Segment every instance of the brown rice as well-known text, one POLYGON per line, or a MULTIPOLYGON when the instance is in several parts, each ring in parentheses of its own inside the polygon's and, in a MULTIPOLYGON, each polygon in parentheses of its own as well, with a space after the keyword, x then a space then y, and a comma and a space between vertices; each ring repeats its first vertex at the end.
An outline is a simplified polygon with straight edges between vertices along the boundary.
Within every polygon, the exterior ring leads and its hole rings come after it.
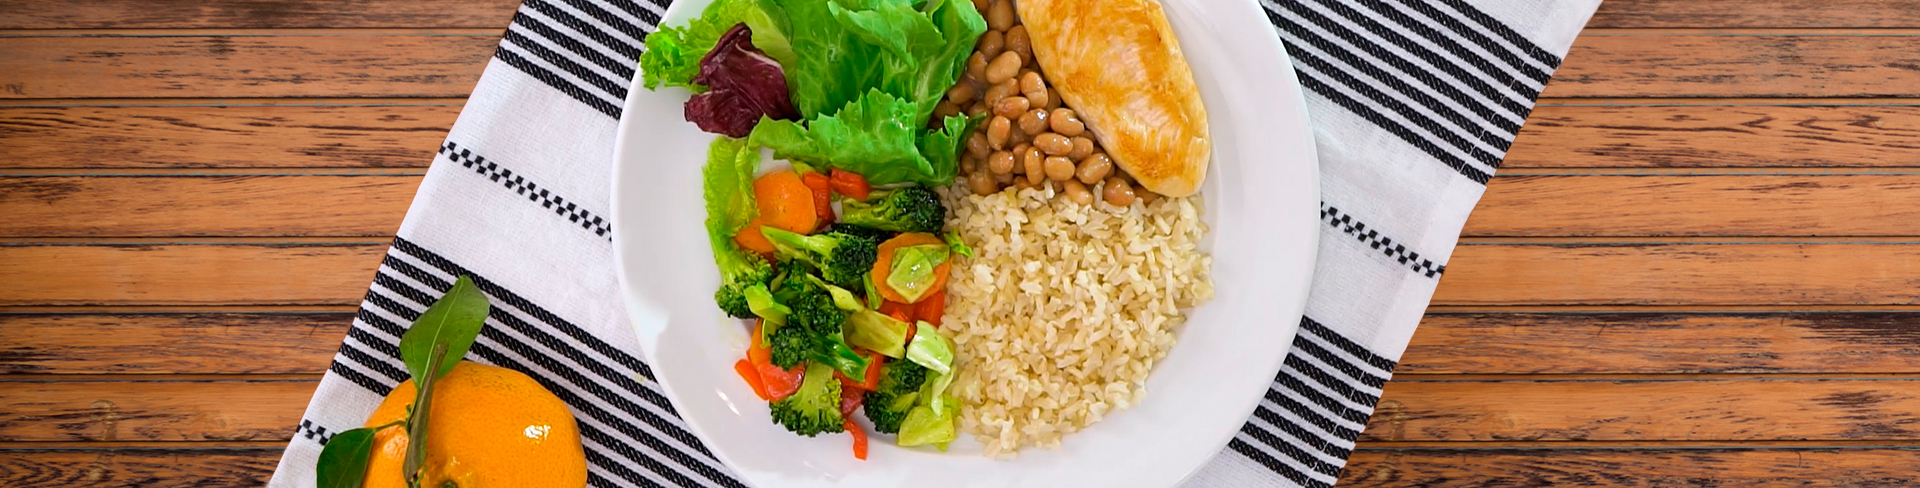
POLYGON ((963 404, 960 428, 983 441, 987 456, 1005 458, 1030 445, 1057 449, 1062 437, 1142 400, 1149 372, 1174 344, 1176 331, 1185 320, 1184 311, 1211 299, 1213 291, 1209 276, 1211 258, 1197 248, 1205 232, 1199 197, 1164 198, 1119 208, 1101 201, 1086 205, 1053 196, 1046 187, 973 196, 963 185, 941 189, 950 210, 947 228, 959 233, 976 257, 959 259, 951 277, 943 329, 953 337, 961 370, 952 391, 963 404))

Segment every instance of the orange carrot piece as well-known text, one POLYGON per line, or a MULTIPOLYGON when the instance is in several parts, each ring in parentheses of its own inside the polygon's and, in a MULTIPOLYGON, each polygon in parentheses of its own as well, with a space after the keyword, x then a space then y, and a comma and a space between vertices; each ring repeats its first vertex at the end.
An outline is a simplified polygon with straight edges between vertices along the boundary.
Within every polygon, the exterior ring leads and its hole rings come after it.
POLYGON ((914 317, 918 320, 925 321, 934 326, 940 326, 947 295, 944 289, 937 289, 927 294, 929 295, 916 305, 914 317))
POLYGON ((776 249, 760 230, 764 224, 760 218, 756 217, 748 222, 734 237, 734 241, 744 249, 764 255, 772 255, 776 249))
MULTIPOLYGON (((933 244, 946 245, 945 241, 935 235, 927 233, 902 233, 884 242, 879 246, 874 266, 871 272, 871 280, 884 299, 910 304, 918 302, 909 300, 887 285, 886 280, 890 272, 895 252, 898 248, 919 245, 933 244)), ((942 291, 950 272, 952 261, 948 260, 935 268, 935 283, 920 299, 923 300, 942 291)))
POLYGON ((803 182, 812 192, 814 210, 821 221, 826 222, 831 222, 836 219, 831 206, 831 183, 826 175, 815 172, 802 175, 803 182))
POLYGON ((767 391, 766 387, 760 374, 756 367, 747 359, 740 359, 734 364, 734 368, 739 375, 746 381, 757 396, 764 401, 771 401, 772 398, 767 391))
POLYGON ((868 197, 870 192, 870 185, 864 177, 859 174, 835 168, 831 170, 830 179, 832 190, 855 200, 865 201, 868 197))
POLYGON ((853 439, 853 453, 855 458, 863 461, 867 459, 868 447, 868 439, 866 433, 854 422, 850 419, 846 419, 844 428, 849 432, 853 439))
POLYGON ((766 174, 754 181, 754 191, 760 214, 759 219, 766 225, 797 233, 811 233, 821 222, 814 206, 814 195, 797 172, 790 170, 783 170, 766 174))

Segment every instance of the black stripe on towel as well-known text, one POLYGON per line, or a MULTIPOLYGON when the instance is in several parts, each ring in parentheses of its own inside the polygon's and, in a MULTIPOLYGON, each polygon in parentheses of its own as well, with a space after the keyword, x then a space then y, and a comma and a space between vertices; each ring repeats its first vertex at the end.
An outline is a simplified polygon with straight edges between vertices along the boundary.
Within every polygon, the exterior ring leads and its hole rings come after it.
POLYGON ((541 82, 617 120, 622 114, 621 107, 605 100, 567 81, 550 71, 503 47, 495 51, 495 57, 541 82))
POLYGON ((1332 488, 1331 484, 1311 478, 1310 476, 1295 469, 1290 465, 1272 457, 1254 446, 1243 441, 1236 437, 1229 442, 1229 448, 1257 462, 1278 474, 1302 486, 1312 488, 1332 488))
POLYGON ((501 185, 530 201, 538 202, 545 208, 553 211, 556 216, 560 216, 610 242, 612 238, 610 222, 588 210, 580 208, 575 204, 522 176, 514 175, 512 170, 482 156, 475 155, 471 149, 461 149, 457 142, 449 141, 444 143, 439 152, 452 161, 472 170, 477 174, 501 185))
POLYGON ((1394 244, 1392 237, 1384 237, 1376 230, 1369 230, 1366 223, 1355 220, 1351 214, 1343 213, 1339 208, 1328 205, 1322 202, 1321 217, 1328 225, 1354 237, 1359 241, 1375 250, 1379 250, 1385 257, 1397 259, 1400 264, 1408 266, 1413 272, 1420 273, 1429 278, 1436 278, 1444 272, 1445 265, 1436 265, 1429 259, 1421 259, 1418 252, 1408 250, 1404 244, 1394 244))

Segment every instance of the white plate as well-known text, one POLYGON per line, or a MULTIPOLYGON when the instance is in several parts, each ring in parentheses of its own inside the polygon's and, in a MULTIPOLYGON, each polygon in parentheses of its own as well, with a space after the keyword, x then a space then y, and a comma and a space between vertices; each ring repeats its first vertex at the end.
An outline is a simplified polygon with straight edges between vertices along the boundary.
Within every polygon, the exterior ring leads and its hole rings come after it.
MULTIPOLYGON (((874 436, 868 461, 852 459, 847 434, 798 437, 770 422, 768 408, 732 370, 749 342, 744 325, 719 313, 711 298, 719 280, 704 231, 700 172, 712 137, 684 120, 682 106, 690 94, 680 89, 645 90, 636 75, 617 136, 612 215, 618 274, 642 351, 681 414, 712 452, 755 487, 855 487, 1174 486, 1224 449, 1268 389, 1294 336, 1310 285, 1318 235, 1318 168, 1302 95, 1283 47, 1256 2, 1241 0, 1163 0, 1209 111, 1214 159, 1204 189, 1216 298, 1195 310, 1173 349, 1152 373, 1145 401, 1064 439, 1060 450, 1029 449, 1009 462, 979 457, 980 445, 964 435, 948 453, 894 447, 889 436, 874 436)), ((683 25, 711 0, 679 0, 666 12, 664 24, 683 25)))

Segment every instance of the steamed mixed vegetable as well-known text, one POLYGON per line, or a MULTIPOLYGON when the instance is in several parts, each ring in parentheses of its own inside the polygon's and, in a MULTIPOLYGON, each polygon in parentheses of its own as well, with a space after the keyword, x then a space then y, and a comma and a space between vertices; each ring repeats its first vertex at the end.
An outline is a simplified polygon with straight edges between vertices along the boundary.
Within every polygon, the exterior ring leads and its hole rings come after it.
POLYGON ((866 459, 867 437, 852 413, 860 410, 878 433, 895 435, 896 445, 944 447, 957 436, 957 404, 946 390, 956 375, 952 342, 938 330, 952 258, 972 253, 953 235, 940 233, 947 213, 931 186, 952 183, 965 136, 977 120, 955 115, 933 120, 934 107, 955 83, 987 24, 971 2, 952 0, 717 0, 686 26, 665 28, 647 38, 640 66, 647 88, 680 87, 695 93, 685 106, 685 118, 717 136, 703 173, 708 232, 721 279, 714 301, 727 315, 753 320, 750 348, 734 368, 770 406, 773 422, 799 435, 850 432, 857 458, 866 459), (762 148, 792 164, 761 173, 762 148))

